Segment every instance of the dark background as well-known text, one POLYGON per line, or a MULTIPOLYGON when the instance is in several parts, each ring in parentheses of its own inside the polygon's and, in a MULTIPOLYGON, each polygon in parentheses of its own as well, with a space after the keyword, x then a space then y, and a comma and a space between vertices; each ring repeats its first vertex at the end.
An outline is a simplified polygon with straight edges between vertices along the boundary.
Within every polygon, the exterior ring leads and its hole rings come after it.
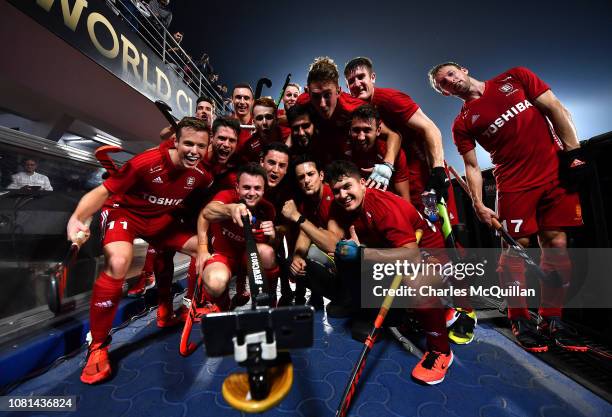
MULTIPOLYGON (((612 1, 569 2, 524 0, 499 2, 473 1, 456 2, 353 1, 271 1, 171 0, 174 16, 171 29, 184 31, 183 45, 196 59, 204 52, 208 52, 214 67, 228 87, 243 80, 255 85, 258 78, 268 76, 274 83, 269 95, 277 98, 286 74, 292 72, 294 81, 304 85, 308 66, 316 56, 330 55, 343 71, 345 63, 354 56, 365 55, 374 60, 378 86, 397 88, 411 95, 443 132, 447 160, 463 172, 463 163, 452 142, 450 126, 461 106, 460 99, 441 97, 430 88, 426 76, 428 69, 440 62, 454 60, 467 67, 475 78, 485 80, 513 66, 528 66, 551 86, 554 92, 572 112, 581 140, 612 130, 612 74, 612 1)), ((490 166, 489 157, 480 149, 479 158, 482 168, 490 166)))

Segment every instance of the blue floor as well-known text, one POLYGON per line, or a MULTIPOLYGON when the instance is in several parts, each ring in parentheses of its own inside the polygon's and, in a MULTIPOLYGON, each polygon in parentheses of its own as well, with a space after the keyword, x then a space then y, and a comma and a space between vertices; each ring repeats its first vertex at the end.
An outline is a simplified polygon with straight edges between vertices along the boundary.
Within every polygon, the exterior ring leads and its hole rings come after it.
MULTIPOLYGON (((539 416, 543 417, 612 416, 612 405, 553 369, 483 323, 478 327, 475 342, 466 346, 453 346, 455 360, 442 384, 435 386, 421 386, 410 380, 410 371, 419 358, 403 349, 399 343, 388 338, 375 345, 361 380, 361 386, 351 408, 350 416, 495 417, 539 416)), ((202 348, 186 359, 178 355, 180 329, 158 330, 155 324, 155 311, 114 334, 111 357, 116 366, 115 376, 107 383, 88 387, 78 380, 86 352, 61 364, 47 373, 23 384, 9 395, 77 395, 77 412, 46 414, 54 416, 139 416, 154 417, 241 416, 240 412, 233 410, 223 399, 220 390, 224 377, 238 369, 233 358, 207 359, 202 348)), ((315 342, 312 349, 292 352, 295 371, 293 389, 281 404, 262 415, 318 417, 332 416, 362 345, 350 339, 344 320, 328 319, 320 312, 315 317, 315 342)), ((41 416, 45 414, 17 412, 10 416, 41 416)), ((194 326, 192 339, 200 339, 200 330, 194 326)))

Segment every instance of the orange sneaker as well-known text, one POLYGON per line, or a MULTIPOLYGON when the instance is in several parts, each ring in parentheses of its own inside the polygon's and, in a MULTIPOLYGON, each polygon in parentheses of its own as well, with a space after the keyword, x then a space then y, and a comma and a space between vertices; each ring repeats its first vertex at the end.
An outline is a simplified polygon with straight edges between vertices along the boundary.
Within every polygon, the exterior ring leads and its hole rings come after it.
POLYGON ((453 361, 454 357, 452 351, 447 354, 435 351, 427 351, 412 371, 412 378, 429 385, 434 385, 440 383, 444 380, 447 371, 453 361))
POLYGON ((103 381, 109 378, 112 374, 112 370, 108 354, 108 343, 97 343, 91 345, 88 352, 87 361, 80 378, 83 383, 90 384, 95 384, 103 381))
POLYGON ((131 298, 137 298, 143 296, 147 290, 153 288, 155 285, 155 278, 153 273, 142 271, 136 283, 133 287, 129 289, 127 295, 131 298))

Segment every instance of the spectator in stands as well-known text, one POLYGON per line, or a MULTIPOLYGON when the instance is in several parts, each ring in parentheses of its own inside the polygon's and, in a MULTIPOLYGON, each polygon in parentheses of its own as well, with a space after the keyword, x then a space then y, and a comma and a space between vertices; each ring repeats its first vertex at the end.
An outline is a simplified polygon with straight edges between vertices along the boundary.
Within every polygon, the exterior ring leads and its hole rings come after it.
POLYGON ((204 76, 208 78, 214 71, 210 63, 210 59, 207 53, 203 53, 200 59, 197 64, 197 66, 200 71, 204 76))
POLYGON ((187 84, 192 88, 196 87, 195 86, 195 72, 193 68, 191 55, 187 55, 183 67, 183 81, 187 84))
POLYGON ((208 76, 209 83, 214 86, 219 80, 219 76, 217 73, 213 72, 208 76))
POLYGON ((221 84, 220 89, 220 95, 223 97, 227 97, 228 92, 228 88, 226 84, 221 84))
POLYGON ((31 189, 34 187, 40 187, 41 190, 48 191, 53 191, 53 190, 48 177, 42 174, 35 172, 37 167, 37 162, 32 158, 28 158, 23 161, 25 171, 12 175, 12 182, 8 185, 7 189, 31 189))
POLYGON ((167 60, 177 75, 181 76, 185 66, 188 61, 188 57, 184 55, 182 49, 180 48, 180 44, 183 38, 183 33, 177 31, 172 35, 175 43, 171 42, 170 46, 167 50, 168 57, 167 60))
POLYGON ((167 30, 172 20, 172 13, 169 8, 170 0, 149 0, 149 8, 153 14, 161 23, 167 30))

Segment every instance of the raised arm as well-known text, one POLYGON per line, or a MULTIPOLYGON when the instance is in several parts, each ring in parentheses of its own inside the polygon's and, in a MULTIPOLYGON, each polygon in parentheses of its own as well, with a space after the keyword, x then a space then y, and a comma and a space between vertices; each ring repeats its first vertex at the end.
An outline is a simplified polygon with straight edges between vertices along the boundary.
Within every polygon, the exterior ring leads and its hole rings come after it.
POLYGON ((394 165, 398 154, 401 147, 401 143, 402 139, 400 134, 392 130, 388 127, 381 121, 381 138, 386 141, 386 153, 384 158, 384 162, 394 165))
POLYGON ((408 127, 415 131, 425 142, 430 156, 432 167, 444 167, 444 156, 441 132, 431 119, 429 119, 421 109, 418 109, 408 121, 408 127))
POLYGON ((218 201, 213 201, 206 205, 202 211, 203 216, 211 223, 215 223, 230 219, 232 219, 234 223, 243 228, 241 217, 245 215, 250 214, 245 204, 239 203, 225 204, 218 201))

